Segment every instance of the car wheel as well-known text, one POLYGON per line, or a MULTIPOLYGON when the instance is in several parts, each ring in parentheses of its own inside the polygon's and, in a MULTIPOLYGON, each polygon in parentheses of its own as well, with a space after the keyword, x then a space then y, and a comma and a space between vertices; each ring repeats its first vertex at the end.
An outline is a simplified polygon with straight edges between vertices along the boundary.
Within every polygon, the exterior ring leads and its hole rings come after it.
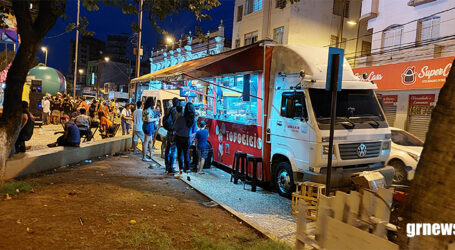
POLYGON ((295 189, 295 185, 293 177, 293 172, 291 166, 288 162, 280 162, 277 166, 276 170, 275 181, 276 188, 278 192, 281 196, 287 197, 291 197, 293 191, 294 193, 295 189))
POLYGON ((396 160, 392 161, 388 164, 394 168, 394 175, 392 180, 393 182, 393 184, 405 184, 407 180, 407 173, 405 169, 405 165, 402 161, 396 160))

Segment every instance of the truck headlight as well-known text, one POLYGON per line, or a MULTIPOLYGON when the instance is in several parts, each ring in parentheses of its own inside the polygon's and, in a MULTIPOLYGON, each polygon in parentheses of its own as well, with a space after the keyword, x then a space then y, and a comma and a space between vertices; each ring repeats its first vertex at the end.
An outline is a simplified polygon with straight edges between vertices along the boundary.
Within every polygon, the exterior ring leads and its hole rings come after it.
POLYGON ((382 144, 382 150, 386 150, 390 149, 390 145, 391 145, 390 141, 384 141, 382 144))
POLYGON ((408 155, 418 162, 420 158, 421 157, 413 153, 407 152, 408 155))

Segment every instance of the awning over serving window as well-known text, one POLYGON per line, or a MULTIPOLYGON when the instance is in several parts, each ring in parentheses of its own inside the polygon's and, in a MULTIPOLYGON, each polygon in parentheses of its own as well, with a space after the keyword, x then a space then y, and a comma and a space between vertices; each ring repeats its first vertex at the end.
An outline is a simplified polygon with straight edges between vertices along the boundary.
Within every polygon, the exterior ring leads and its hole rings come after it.
POLYGON ((263 47, 259 46, 259 44, 255 44, 211 56, 184 62, 158 71, 141 76, 130 81, 133 83, 144 83, 153 80, 172 81, 198 77, 212 76, 232 73, 259 70, 263 68, 263 47))

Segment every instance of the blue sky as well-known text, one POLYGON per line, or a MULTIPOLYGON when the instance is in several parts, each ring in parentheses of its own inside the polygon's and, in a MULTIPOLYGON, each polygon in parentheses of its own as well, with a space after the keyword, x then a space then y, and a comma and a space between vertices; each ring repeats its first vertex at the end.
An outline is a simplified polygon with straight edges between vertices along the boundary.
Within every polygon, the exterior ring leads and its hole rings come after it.
MULTIPOLYGON (((70 23, 75 23, 76 17, 77 1, 73 0, 68 0, 67 9, 67 14, 70 18, 66 20, 60 18, 44 39, 42 45, 48 47, 48 66, 55 68, 61 71, 65 74, 67 72, 69 59, 69 47, 70 41, 75 39, 75 31, 68 33, 64 33, 66 26, 70 23)), ((119 7, 109 7, 101 5, 99 11, 93 12, 89 12, 81 6, 81 16, 87 16, 89 23, 87 30, 96 32, 94 37, 106 41, 107 35, 124 33, 133 34, 131 27, 131 22, 137 22, 137 15, 124 15, 119 7)), ((208 30, 215 30, 218 26, 222 18, 225 26, 226 36, 231 39, 234 6, 235 0, 220 0, 221 6, 213 9, 208 13, 212 18, 212 20, 202 22, 201 26, 204 32, 208 30)), ((188 13, 183 13, 179 15, 174 15, 161 23, 162 27, 175 36, 176 36, 194 29, 197 24, 195 18, 188 13)), ((156 45, 157 39, 159 35, 155 30, 144 14, 143 23, 143 43, 153 49, 156 45)), ((40 61, 44 62, 44 56, 41 50, 38 54, 40 61)))

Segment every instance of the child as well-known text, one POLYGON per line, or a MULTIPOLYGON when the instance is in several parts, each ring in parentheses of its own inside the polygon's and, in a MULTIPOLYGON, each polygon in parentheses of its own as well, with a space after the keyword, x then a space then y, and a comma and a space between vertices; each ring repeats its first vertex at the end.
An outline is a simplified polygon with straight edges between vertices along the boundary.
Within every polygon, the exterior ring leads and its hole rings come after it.
POLYGON ((208 156, 208 145, 207 140, 209 133, 207 129, 206 128, 206 122, 202 119, 199 124, 200 129, 196 132, 196 136, 195 138, 197 141, 197 150, 199 161, 199 169, 198 173, 200 174, 204 174, 203 169, 205 162, 205 160, 208 156))

